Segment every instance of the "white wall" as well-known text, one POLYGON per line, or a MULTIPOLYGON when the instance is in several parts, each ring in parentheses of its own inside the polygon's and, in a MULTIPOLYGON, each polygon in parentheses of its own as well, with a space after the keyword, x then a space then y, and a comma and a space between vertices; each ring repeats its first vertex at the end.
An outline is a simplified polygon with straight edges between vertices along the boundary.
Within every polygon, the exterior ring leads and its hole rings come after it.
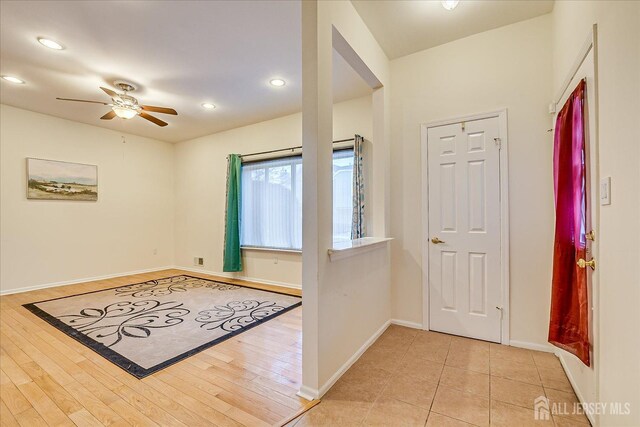
POLYGON ((392 245, 393 317, 422 324, 421 239, 421 168, 420 125, 438 120, 508 108, 510 215, 510 244, 511 340, 546 345, 549 305, 553 235, 552 136, 547 131, 551 126, 547 107, 551 98, 551 17, 547 15, 479 34, 391 61, 392 88, 391 215, 392 245))
MULTIPOLYGON (((205 258, 204 270, 222 274, 225 203, 226 167, 226 156, 231 153, 243 154, 301 145, 302 133, 301 113, 283 117, 179 143, 175 147, 176 243, 175 259, 178 266, 193 268, 193 258, 197 256, 205 258)), ((300 253, 293 253, 255 250, 243 250, 243 271, 233 275, 301 287, 302 258, 300 253)), ((370 141, 372 133, 371 96, 359 98, 334 105, 333 139, 352 138, 356 132, 370 141)))
POLYGON ((126 134, 126 144, 122 143, 122 133, 2 105, 0 111, 1 195, 0 218, 1 242, 1 292, 16 291, 47 284, 168 266, 172 265, 174 247, 173 148, 172 144, 126 134), (26 160, 27 156, 98 165, 98 202, 26 200, 26 160))
POLYGON ((332 119, 331 103, 332 73, 332 54, 334 43, 339 43, 341 54, 375 90, 372 109, 373 128, 372 195, 369 205, 374 211, 372 234, 384 237, 388 220, 389 141, 388 137, 389 113, 388 95, 389 73, 387 58, 350 2, 304 1, 302 5, 303 87, 303 143, 304 149, 303 194, 303 271, 302 282, 305 301, 303 312, 303 369, 301 393, 308 397, 316 397, 322 395, 358 355, 361 350, 390 319, 390 263, 387 245, 335 262, 329 262, 327 251, 332 245, 331 217, 332 207, 331 139, 332 119))
POLYGON ((558 92, 593 24, 597 23, 599 142, 599 177, 612 177, 612 205, 600 207, 599 224, 595 226, 599 247, 598 269, 599 273, 598 328, 599 345, 594 350, 594 362, 598 364, 598 377, 595 381, 585 376, 593 375, 570 355, 562 352, 570 373, 582 389, 576 390, 588 400, 593 395, 599 402, 630 402, 633 412, 626 417, 606 413, 600 417, 599 424, 605 426, 640 426, 640 334, 636 331, 640 321, 640 270, 638 266, 640 255, 640 132, 638 125, 640 114, 640 2, 580 1, 576 2, 556 2, 552 15, 553 29, 553 72, 554 96, 558 92))

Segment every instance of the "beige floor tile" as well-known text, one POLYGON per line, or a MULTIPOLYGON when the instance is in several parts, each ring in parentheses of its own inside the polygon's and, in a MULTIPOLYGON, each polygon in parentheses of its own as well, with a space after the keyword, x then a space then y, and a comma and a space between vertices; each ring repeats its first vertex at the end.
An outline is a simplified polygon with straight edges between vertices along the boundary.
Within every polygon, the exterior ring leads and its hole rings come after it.
POLYGON ((466 392, 488 397, 490 388, 489 385, 489 375, 473 371, 447 366, 446 365, 440 379, 440 383, 452 388, 454 388, 466 392))
POLYGON ((573 388, 568 380, 569 379, 559 380, 553 380, 543 379, 542 382, 545 388, 553 389, 565 392, 573 393, 574 392, 573 388))
POLYGON ((541 378, 549 379, 554 380, 558 380, 567 379, 566 372, 565 374, 564 370, 561 365, 553 367, 538 367, 538 370, 541 375, 541 378))
POLYGON ((542 386, 533 385, 498 377, 491 377, 491 399, 494 400, 507 403, 514 405, 534 409, 534 400, 540 396, 545 396, 544 390, 542 386))
POLYGON ((485 341, 477 340, 464 337, 460 337, 454 336, 451 341, 451 348, 454 350, 469 351, 484 352, 488 353, 490 350, 490 343, 485 341))
POLYGON ((545 388, 550 388, 566 392, 573 393, 573 389, 562 367, 547 368, 543 368, 539 367, 538 370, 542 383, 545 388))
POLYGON ((406 356, 408 358, 423 359, 444 364, 449 350, 449 347, 445 345, 437 345, 421 342, 414 341, 407 351, 406 356))
POLYGON ((588 420, 583 420, 577 421, 573 419, 560 416, 552 416, 556 427, 582 427, 589 426, 588 420))
POLYGON ((588 424, 589 422, 585 414, 581 412, 581 409, 578 405, 578 400, 574 392, 565 392, 544 387, 554 417, 561 417, 579 423, 588 424))
POLYGON ((496 358, 508 360, 524 364, 535 365, 531 350, 514 347, 504 345, 500 344, 491 343, 490 348, 491 358, 494 359, 496 358))
POLYGON ((386 400, 378 400, 373 405, 364 421, 363 425, 394 426, 424 426, 429 413, 428 409, 415 406, 398 400, 388 399, 386 400))
POLYGON ((573 414, 574 404, 577 400, 559 360, 552 354, 521 349, 428 331, 421 331, 392 325, 365 353, 323 398, 323 402, 303 417, 296 425, 301 427, 318 425, 337 426, 374 425, 403 426, 426 426, 460 427, 493 425, 498 426, 552 426, 554 421, 558 427, 587 426, 589 421, 583 413, 573 414), (537 421, 534 417, 533 406, 535 398, 547 394, 552 408, 567 408, 571 412, 553 414, 553 420, 537 421))
POLYGON ((437 332, 429 331, 419 331, 415 338, 414 342, 432 345, 441 346, 449 346, 452 340, 452 336, 445 334, 437 332))
POLYGON ((354 366, 346 372, 326 394, 322 400, 333 400, 351 402, 373 402, 380 394, 391 376, 390 372, 376 368, 367 368, 354 366))
POLYGON ((492 400, 491 405, 491 425, 498 427, 511 427, 548 426, 552 427, 554 425, 551 417, 547 420, 536 420, 533 409, 528 409, 502 402, 492 400))
POLYGON ((456 419, 432 412, 431 411, 427 420, 426 427, 469 427, 474 425, 456 419))
POLYGON ((489 374, 490 370, 490 365, 489 352, 472 350, 450 349, 446 360, 445 365, 468 370, 489 374))
POLYGON ((369 350, 391 350, 401 352, 405 354, 411 344, 412 340, 401 338, 392 337, 384 340, 379 339, 375 343, 370 346, 369 350))
POLYGON ((419 330, 395 325, 390 325, 387 329, 378 339, 374 345, 381 347, 394 347, 398 349, 407 348, 413 341, 419 330))
POLYGON ((401 375, 392 377, 386 386, 378 400, 378 401, 387 400, 397 400, 421 407, 428 410, 432 403, 435 392, 438 384, 422 380, 412 375, 401 375))
POLYGON ((399 368, 396 372, 397 375, 404 375, 413 376, 422 380, 437 384, 440 378, 443 368, 443 364, 426 360, 406 358, 405 356, 401 362, 399 368))
POLYGON ((391 372, 395 372, 398 368, 401 360, 405 353, 404 351, 399 351, 391 347, 376 347, 374 348, 369 348, 353 366, 356 367, 379 368, 391 372))
POLYGON ((536 366, 532 364, 530 365, 511 360, 496 358, 490 360, 490 375, 514 380, 536 385, 541 385, 541 381, 536 366))
POLYGON ((562 370, 561 364, 559 359, 556 355, 552 353, 544 352, 533 351, 532 356, 537 367, 542 368, 561 368, 562 370))
POLYGON ((302 417, 299 422, 295 424, 295 427, 324 426, 342 426, 347 427, 361 425, 373 403, 329 401, 323 399, 322 402, 313 408, 302 417))
POLYGON ((485 426, 489 425, 489 399, 487 398, 453 389, 439 384, 432 406, 431 411, 479 426, 485 426))
POLYGON ((412 339, 420 332, 420 330, 403 326, 391 324, 380 337, 383 338, 391 336, 398 337, 403 337, 407 338, 412 339))

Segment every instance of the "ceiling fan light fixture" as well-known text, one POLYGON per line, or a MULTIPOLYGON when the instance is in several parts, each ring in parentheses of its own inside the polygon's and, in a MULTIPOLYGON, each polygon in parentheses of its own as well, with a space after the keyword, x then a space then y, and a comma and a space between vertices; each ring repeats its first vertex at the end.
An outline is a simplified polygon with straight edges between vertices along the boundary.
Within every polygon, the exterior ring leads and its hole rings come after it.
POLYGON ((64 46, 57 42, 48 38, 40 37, 37 39, 39 43, 48 48, 56 50, 63 50, 64 46))
POLYGON ((138 111, 134 109, 126 108, 127 107, 113 106, 112 109, 118 117, 122 118, 123 119, 130 119, 134 117, 138 114, 138 111))
POLYGON ((450 11, 456 8, 459 2, 459 0, 442 0, 441 3, 442 5, 445 9, 450 11))

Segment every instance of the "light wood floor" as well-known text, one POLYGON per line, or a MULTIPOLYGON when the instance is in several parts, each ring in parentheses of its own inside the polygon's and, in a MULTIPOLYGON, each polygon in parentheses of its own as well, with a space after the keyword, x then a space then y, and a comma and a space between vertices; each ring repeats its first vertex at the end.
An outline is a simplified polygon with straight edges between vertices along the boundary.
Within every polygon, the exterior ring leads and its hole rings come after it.
MULTIPOLYGON (((28 292, 0 297, 0 425, 45 426, 79 425, 104 426, 187 426, 236 425, 263 426, 276 424, 309 403, 295 395, 301 381, 301 307, 293 310, 141 380, 137 379, 24 309, 21 304, 181 274, 185 274, 243 284, 248 283, 178 270, 164 271, 28 292)), ((259 288, 277 290, 299 295, 297 290, 252 284, 259 288)))

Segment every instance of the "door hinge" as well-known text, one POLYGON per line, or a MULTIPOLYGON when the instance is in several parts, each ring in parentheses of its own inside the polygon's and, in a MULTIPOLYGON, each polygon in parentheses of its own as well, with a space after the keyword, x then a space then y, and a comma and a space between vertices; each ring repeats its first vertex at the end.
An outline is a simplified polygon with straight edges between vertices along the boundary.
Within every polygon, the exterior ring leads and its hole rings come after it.
POLYGON ((494 138, 494 142, 498 148, 499 149, 501 149, 501 138, 494 138))

